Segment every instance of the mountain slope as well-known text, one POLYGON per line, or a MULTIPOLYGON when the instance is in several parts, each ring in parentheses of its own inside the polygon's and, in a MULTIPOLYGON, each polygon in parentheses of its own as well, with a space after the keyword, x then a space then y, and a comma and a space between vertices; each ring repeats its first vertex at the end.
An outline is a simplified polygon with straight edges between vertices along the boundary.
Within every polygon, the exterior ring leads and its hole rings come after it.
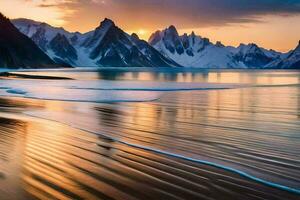
POLYGON ((97 60, 96 63, 101 66, 111 66, 120 67, 124 66, 128 67, 132 66, 139 67, 159 67, 180 66, 176 64, 176 63, 169 59, 164 58, 160 53, 153 48, 147 43, 142 41, 135 35, 130 36, 119 28, 109 19, 105 19, 100 25, 100 29, 104 29, 105 33, 100 38, 98 43, 93 49, 90 54, 90 58, 97 60))
POLYGON ((277 52, 261 48, 254 44, 250 44, 246 45, 242 44, 238 47, 225 46, 219 42, 215 44, 209 41, 209 39, 196 36, 193 31, 190 35, 185 34, 180 36, 174 26, 172 26, 162 31, 157 31, 150 36, 149 43, 151 45, 167 57, 186 67, 209 68, 262 68, 269 63, 279 58, 281 54, 277 52))
POLYGON ((18 29, 14 27, 14 25, 5 16, 0 13, 0 68, 39 68, 58 67, 43 51, 38 48, 36 44, 26 36, 24 34, 20 33, 18 29))
POLYGON ((178 63, 186 67, 191 67, 214 68, 231 68, 239 66, 239 63, 232 58, 233 54, 228 50, 222 44, 214 45, 206 38, 203 38, 192 33, 189 35, 185 34, 180 36, 174 26, 170 26, 170 27, 162 31, 157 31, 151 36, 148 43, 159 51, 164 55, 172 59, 178 63))
POLYGON ((69 42, 65 36, 59 33, 50 41, 49 46, 53 52, 56 56, 54 59, 57 63, 62 63, 66 62, 67 63, 74 64, 74 61, 78 59, 77 53, 75 49, 69 42), (61 58, 66 58, 62 60, 61 58))
POLYGON ((179 67, 216 68, 297 68, 299 55, 298 48, 286 54, 262 48, 253 43, 247 44, 242 44, 238 47, 224 46, 221 42, 213 43, 207 38, 195 35, 195 33, 179 35, 175 27, 171 26, 163 31, 157 31, 151 35, 148 44, 146 41, 140 40, 136 34, 129 35, 115 25, 113 21, 105 18, 95 30, 82 34, 78 32, 71 33, 61 28, 53 27, 47 24, 26 19, 18 19, 13 21, 14 25, 23 33, 29 37, 51 58, 57 63, 71 66, 114 67, 179 67))
POLYGON ((67 63, 73 66, 80 66, 127 67, 168 67, 181 66, 172 60, 163 56, 155 49, 146 42, 139 39, 136 35, 130 36, 115 25, 113 21, 106 19, 94 30, 84 34, 78 33, 70 33, 61 28, 56 28, 47 24, 24 19, 14 20, 14 25, 25 34, 32 38, 32 40, 52 58, 59 63, 67 63))
POLYGON ((265 68, 289 69, 300 69, 300 42, 299 40, 298 46, 293 50, 287 54, 287 55, 280 58, 267 65, 266 66, 265 68))
POLYGON ((276 54, 276 52, 272 52, 272 53, 266 50, 259 47, 255 44, 252 43, 247 45, 241 43, 239 47, 237 47, 236 55, 235 53, 234 58, 235 59, 240 62, 244 63, 245 66, 247 66, 247 68, 261 68, 271 62, 280 57, 280 54, 276 54))
POLYGON ((69 65, 74 65, 78 56, 77 51, 74 47, 74 42, 76 37, 80 37, 83 35, 77 32, 75 33, 70 33, 62 28, 56 28, 44 23, 22 18, 23 19, 18 19, 12 20, 13 24, 24 34, 30 38, 50 57, 56 62, 60 64, 62 63, 66 63, 69 65))

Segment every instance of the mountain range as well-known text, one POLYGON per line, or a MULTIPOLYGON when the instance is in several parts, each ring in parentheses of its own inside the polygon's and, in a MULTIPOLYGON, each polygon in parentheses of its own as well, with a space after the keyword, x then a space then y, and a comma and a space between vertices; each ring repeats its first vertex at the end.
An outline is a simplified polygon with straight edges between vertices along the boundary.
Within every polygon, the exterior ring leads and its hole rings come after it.
POLYGON ((80 32, 71 33, 61 28, 53 27, 47 24, 26 19, 17 19, 12 22, 21 32, 30 38, 49 56, 57 63, 68 64, 72 66, 100 66, 105 67, 109 66, 120 67, 129 67, 133 66, 138 67, 181 67, 176 62, 164 56, 146 42, 142 40, 140 40, 136 34, 129 35, 115 25, 113 21, 109 19, 104 19, 97 28, 84 34, 78 33, 80 32))
MULTIPOLYGON (((48 24, 27 19, 16 19, 11 22, 24 36, 31 39, 41 51, 38 55, 44 55, 48 62, 40 61, 41 67, 50 62, 61 66, 86 67, 84 66, 97 67, 182 67, 205 68, 274 68, 278 69, 300 68, 300 44, 293 50, 287 53, 283 53, 272 50, 265 49, 253 43, 247 44, 241 44, 237 47, 230 46, 226 46, 219 42, 213 43, 209 39, 196 35, 195 33, 179 35, 175 27, 171 26, 162 31, 157 31, 151 35, 148 42, 142 40, 135 34, 130 35, 121 30, 111 19, 104 19, 97 28, 87 33, 69 32, 62 28, 54 27, 48 24)), ((24 68, 24 66, 17 63, 14 64, 24 68)), ((2 64, 0 56, 0 65, 7 66, 2 64)))
POLYGON ((272 50, 268 50, 258 46, 254 43, 246 44, 241 44, 237 47, 225 46, 220 42, 213 43, 207 38, 195 35, 195 33, 179 35, 175 27, 171 26, 164 30, 153 33, 149 40, 149 44, 155 48, 165 56, 175 61, 181 65, 187 67, 214 68, 293 68, 300 67, 298 64, 294 65, 293 63, 300 60, 299 53, 300 45, 295 50, 285 54, 272 50), (281 64, 285 62, 285 66, 281 64))
POLYGON ((18 31, 18 30, 5 16, 0 13, 0 66, 6 68, 47 68, 60 67, 56 63, 45 54, 33 41, 18 31))

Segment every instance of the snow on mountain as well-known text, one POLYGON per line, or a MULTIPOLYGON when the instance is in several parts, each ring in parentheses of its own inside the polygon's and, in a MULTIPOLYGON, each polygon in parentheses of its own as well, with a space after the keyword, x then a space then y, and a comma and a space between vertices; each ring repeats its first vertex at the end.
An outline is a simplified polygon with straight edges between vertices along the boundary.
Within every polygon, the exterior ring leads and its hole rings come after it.
POLYGON ((49 41, 51 41, 58 33, 64 35, 68 38, 70 38, 75 35, 81 33, 75 32, 77 33, 71 33, 65 30, 64 28, 60 27, 54 27, 42 22, 38 22, 33 20, 21 18, 20 19, 16 19, 12 20, 12 23, 24 34, 31 38, 34 37, 35 37, 48 40, 49 41), (40 35, 40 37, 37 36, 40 35))
POLYGON ((58 65, 45 54, 35 43, 22 33, 11 23, 9 19, 5 17, 1 12, 0 15, 0 66, 7 68, 49 68, 58 67, 58 65))
POLYGON ((16 19, 12 20, 13 24, 24 34, 30 38, 50 57, 58 63, 66 63, 72 66, 93 66, 96 64, 89 60, 89 52, 85 50, 80 48, 80 44, 90 35, 90 33, 82 34, 78 32, 71 33, 67 31, 62 28, 53 27, 48 24, 27 19, 16 19))
POLYGON ((255 44, 252 43, 247 45, 241 43, 237 49, 236 53, 233 58, 240 62, 245 64, 248 68, 261 68, 267 64, 280 57, 280 55, 276 55, 276 52, 274 51, 271 52, 271 51, 266 50, 259 47, 255 44))
POLYGON ((157 31, 151 35, 148 42, 139 39, 136 34, 129 35, 119 28, 115 24, 112 20, 108 19, 103 20, 95 30, 83 34, 78 32, 71 33, 61 28, 53 27, 47 24, 26 19, 17 19, 12 22, 20 31, 29 37, 51 58, 57 63, 66 65, 77 66, 112 66, 119 67, 124 66, 149 67, 178 66, 201 68, 295 68, 299 58, 298 47, 293 51, 284 54, 273 50, 268 50, 260 47, 253 43, 247 44, 241 44, 237 47, 228 46, 224 46, 221 42, 213 43, 207 38, 195 35, 195 33, 179 35, 174 25, 162 31, 157 31))
POLYGON ((137 35, 133 33, 130 38, 130 39, 138 49, 148 60, 153 62, 155 65, 156 66, 170 66, 183 67, 171 59, 168 58, 164 56, 160 53, 154 48, 145 41, 144 40, 140 40, 138 36, 137 35))
POLYGON ((170 26, 170 27, 162 31, 157 31, 151 36, 149 40, 149 44, 150 44, 164 55, 172 59, 181 65, 187 67, 217 68, 229 68, 238 67, 239 63, 232 59, 233 55, 227 48, 220 44, 219 45, 215 45, 210 42, 209 39, 196 36, 193 32, 189 35, 185 34, 180 36, 174 26, 170 26))
POLYGON ((105 18, 95 30, 90 32, 86 34, 86 36, 84 40, 81 44, 81 46, 88 48, 92 48, 96 46, 103 38, 107 32, 111 27, 115 26, 114 22, 112 20, 105 18))
POLYGON ((284 55, 265 66, 265 68, 280 69, 300 69, 300 42, 299 40, 298 46, 293 50, 284 55))
POLYGON ((72 66, 112 66, 119 67, 123 66, 150 67, 164 67, 179 66, 178 64, 162 55, 155 49, 146 42, 141 40, 137 37, 133 37, 129 35, 116 26, 112 20, 106 19, 94 30, 84 34, 78 33, 79 32, 73 33, 68 32, 62 28, 53 27, 47 24, 25 19, 14 19, 14 25, 23 33, 29 37, 47 54, 58 63, 67 63, 72 66))
POLYGON ((71 45, 69 41, 66 37, 65 35, 58 33, 49 43, 49 47, 54 54, 52 57, 54 57, 53 59, 58 63, 62 63, 66 62, 72 65, 75 64, 75 63, 78 58, 77 52, 75 48, 71 45), (66 58, 62 60, 61 58, 66 58))
POLYGON ((200 36, 196 36, 194 32, 189 35, 185 34, 180 36, 174 26, 172 26, 162 31, 157 31, 150 36, 149 43, 150 44, 164 55, 172 59, 181 65, 186 67, 209 68, 261 68, 274 60, 279 58, 281 54, 272 50, 267 50, 259 47, 255 44, 250 44, 246 45, 242 44, 238 47, 224 46, 220 41, 214 44, 207 39, 200 36))

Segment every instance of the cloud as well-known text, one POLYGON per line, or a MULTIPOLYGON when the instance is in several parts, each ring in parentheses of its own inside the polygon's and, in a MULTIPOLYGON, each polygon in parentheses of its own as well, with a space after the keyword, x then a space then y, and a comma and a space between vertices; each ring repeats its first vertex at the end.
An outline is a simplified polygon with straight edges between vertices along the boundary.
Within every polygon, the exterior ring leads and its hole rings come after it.
POLYGON ((138 20, 139 16, 144 15, 149 16, 149 19, 153 18, 158 23, 166 21, 178 20, 179 24, 186 24, 186 26, 198 24, 199 25, 221 25, 233 23, 240 23, 255 22, 259 21, 262 15, 292 15, 300 13, 300 0, 137 0, 111 0, 111 4, 123 9, 133 14, 129 15, 131 20, 138 20))
POLYGON ((57 5, 55 4, 39 4, 38 7, 45 8, 53 7, 57 7, 57 5))
POLYGON ((100 4, 106 4, 107 0, 90 0, 93 2, 91 3, 100 4))
POLYGON ((79 16, 88 22, 98 20, 105 17, 111 18, 119 24, 125 24, 127 29, 137 29, 138 27, 147 28, 153 28, 154 26, 162 28, 168 25, 173 24, 181 28, 205 27, 210 26, 226 26, 234 24, 256 23, 263 22, 264 15, 277 15, 288 16, 300 14, 300 0, 32 0, 39 3, 38 6, 43 7, 57 7, 63 12, 66 10, 72 10, 74 16, 66 15, 64 20, 76 20, 79 16))

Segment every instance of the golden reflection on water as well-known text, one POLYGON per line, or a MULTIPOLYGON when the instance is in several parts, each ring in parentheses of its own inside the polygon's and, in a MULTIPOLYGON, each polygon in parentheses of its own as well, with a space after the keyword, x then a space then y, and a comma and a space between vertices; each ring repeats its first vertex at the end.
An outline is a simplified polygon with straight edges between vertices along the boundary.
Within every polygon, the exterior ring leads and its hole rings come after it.
MULTIPOLYGON (((299 90, 295 87, 290 88, 256 88, 233 90, 180 92, 174 93, 167 93, 160 101, 145 103, 105 104, 91 104, 88 108, 80 103, 74 103, 43 101, 43 110, 56 120, 63 120, 71 122, 78 121, 75 125, 82 127, 93 129, 97 132, 104 133, 135 144, 140 144, 191 156, 196 155, 225 162, 244 164, 250 165, 259 172, 269 174, 280 172, 282 176, 290 177, 292 181, 296 181, 298 168, 290 168, 289 165, 294 165, 298 156, 297 137, 292 140, 284 137, 296 135, 299 127, 299 122, 295 117, 299 110, 298 106, 299 90), (274 163, 265 163, 256 158, 267 158, 275 161, 274 163), (276 161, 282 161, 286 166, 276 165, 276 161), (73 115, 66 115, 66 113, 74 111, 73 115), (87 108, 91 113, 85 116, 87 108), (267 91, 272 92, 266 97, 267 91), (283 150, 278 151, 278 146, 283 150)), ((131 189, 137 184, 117 174, 128 173, 122 166, 115 175, 115 167, 120 168, 120 162, 126 162, 129 167, 146 166, 123 159, 123 152, 132 151, 132 148, 122 146, 122 152, 116 149, 119 145, 100 139, 95 135, 90 134, 51 122, 45 121, 45 123, 27 122, 24 130, 26 138, 18 148, 23 156, 22 164, 16 164, 21 170, 13 172, 21 173, 22 186, 24 190, 38 198, 43 199, 55 198, 64 199, 95 199, 102 195, 104 197, 114 197, 119 199, 130 198, 131 194, 123 193, 127 183, 131 189), (124 181, 115 185, 118 179, 124 181), (110 159, 120 159, 118 162, 110 159)), ((148 155, 147 159, 153 159, 148 155)), ((131 154, 128 158, 133 159, 131 154)), ((139 153, 140 157, 144 153, 139 153)))
MULTIPOLYGON (((22 178, 26 184, 26 190, 30 193, 39 198, 44 199, 55 197, 59 199, 69 199, 71 196, 77 199, 79 197, 90 199, 96 199, 81 189, 80 184, 76 180, 84 179, 84 176, 76 171, 73 166, 76 162, 76 165, 82 165, 83 160, 78 159, 76 156, 76 148, 72 144, 77 145, 79 142, 71 137, 67 140, 66 135, 71 134, 67 128, 63 126, 57 126, 53 124, 44 124, 30 123, 28 126, 30 133, 27 139, 25 156, 24 167, 24 173, 22 178), (39 136, 42 132, 43 137, 39 136), (55 188, 51 187, 55 185, 55 188)), ((80 133, 73 131, 74 137, 80 137, 80 133)), ((80 156, 86 156, 85 154, 80 156)))
MULTIPOLYGON (((216 193, 227 199, 232 199, 238 195, 242 199, 250 198, 247 194, 254 194, 265 199, 296 199, 298 198, 257 184, 219 170, 171 158, 123 145, 110 139, 76 129, 80 128, 103 134, 120 140, 197 158, 214 161, 228 166, 232 166, 272 181, 293 186, 299 185, 300 175, 300 147, 299 136, 300 90, 298 86, 288 87, 268 87, 207 91, 166 92, 160 100, 152 102, 99 104, 15 99, 8 98, 0 100, 1 111, 12 115, 15 120, 0 118, 0 199, 68 199, 156 199, 163 197, 167 199, 183 198, 196 199, 207 197, 214 199, 216 193), (73 126, 73 128, 47 120, 37 120, 22 114, 22 111, 45 118, 62 122, 73 126), (21 114, 24 120, 18 120, 21 114)), ((187 82, 196 80, 214 82, 254 82, 262 84, 269 83, 276 84, 299 83, 298 77, 261 76, 256 77, 229 72, 224 74, 212 73, 198 75, 179 73, 175 77, 158 74, 129 73, 122 78, 143 80, 164 79, 187 82)))
MULTIPOLYGON (((296 133, 300 126, 297 117, 299 110, 299 91, 297 87, 281 88, 252 88, 232 90, 180 92, 168 92, 160 101, 144 103, 92 104, 31 100, 27 100, 21 104, 28 110, 43 111, 51 119, 60 121, 108 135, 135 144, 140 144, 160 149, 190 156, 201 156, 226 163, 251 165, 258 173, 273 174, 273 180, 279 179, 272 173, 276 172, 297 183, 299 169, 296 165, 299 149, 299 138, 296 133), (266 163, 258 158, 274 160, 274 163, 266 163), (283 165, 276 165, 279 160, 283 165), (290 140, 287 136, 295 137, 290 140), (271 93, 266 96, 267 91, 271 93)), ((212 184, 210 176, 220 176, 214 170, 210 169, 200 173, 208 183, 203 183, 195 188, 181 179, 194 173, 195 168, 185 170, 187 174, 181 177, 182 172, 176 171, 179 161, 162 161, 152 163, 158 156, 116 143, 104 138, 46 120, 36 120, 29 118, 27 122, 1 120, 1 139, 6 141, 5 145, 0 142, 0 152, 10 160, 1 166, 0 171, 4 171, 6 179, 0 180, 1 190, 5 191, 17 199, 31 198, 48 199, 143 199, 144 191, 156 197, 163 195, 154 188, 164 188, 172 194, 196 197, 196 194, 204 194, 219 193, 212 188, 206 188, 208 184, 212 184), (197 191, 198 193, 186 193, 186 188, 197 191), (174 183, 179 184, 181 188, 175 188, 174 183), (167 162, 165 166, 160 166, 163 162, 167 162)), ((226 186, 232 189, 232 193, 226 199, 230 199, 240 188, 226 186)), ((281 193, 274 196, 265 196, 266 199, 281 199, 281 193)))
POLYGON ((299 76, 300 77, 299 71, 273 71, 253 70, 249 71, 245 70, 235 71, 205 71, 207 70, 192 72, 161 72, 157 71, 149 72, 137 72, 115 71, 103 70, 105 71, 91 72, 76 72, 62 71, 58 72, 54 71, 26 72, 14 72, 14 74, 24 74, 34 76, 43 76, 65 77, 80 80, 127 80, 150 81, 165 81, 188 82, 198 82, 221 83, 233 83, 256 84, 264 84, 262 85, 273 84, 277 85, 280 84, 300 84, 299 76))

